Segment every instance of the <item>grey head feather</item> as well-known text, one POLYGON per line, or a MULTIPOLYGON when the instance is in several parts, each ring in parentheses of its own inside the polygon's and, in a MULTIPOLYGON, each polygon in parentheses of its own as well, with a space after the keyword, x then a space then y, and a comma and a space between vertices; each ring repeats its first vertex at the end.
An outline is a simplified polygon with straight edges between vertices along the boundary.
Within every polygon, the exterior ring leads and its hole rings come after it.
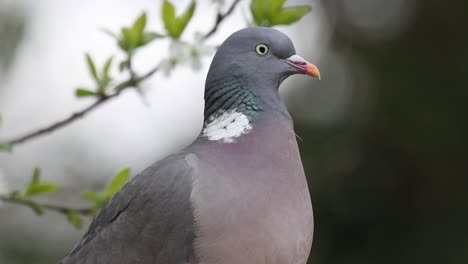
POLYGON ((259 110, 264 108, 278 110, 289 116, 286 108, 278 93, 279 85, 290 75, 297 73, 291 66, 283 61, 297 53, 291 39, 280 31, 270 28, 256 27, 241 30, 231 35, 221 46, 215 55, 208 74, 205 86, 205 120, 209 118, 211 114, 221 111, 225 111, 229 108, 240 107, 247 108, 245 114, 249 117, 255 116, 259 110), (231 96, 247 95, 247 99, 237 101, 237 105, 227 104, 231 96), (269 49, 266 55, 260 55, 255 51, 258 44, 265 44, 269 49))
MULTIPOLYGON (((275 29, 260 27, 255 28, 249 28, 238 31, 227 38, 218 50, 213 59, 208 75, 206 85, 207 87, 217 80, 228 78, 235 76, 240 77, 248 82, 254 82, 261 85, 258 89, 270 88, 271 89, 278 88, 279 84, 288 76, 296 72, 287 64, 282 61, 296 54, 296 50, 290 38, 283 33, 275 29), (270 50, 264 55, 260 55, 256 53, 256 46, 259 44, 265 44, 270 50)), ((256 89, 258 88, 252 86, 251 89, 256 89)))

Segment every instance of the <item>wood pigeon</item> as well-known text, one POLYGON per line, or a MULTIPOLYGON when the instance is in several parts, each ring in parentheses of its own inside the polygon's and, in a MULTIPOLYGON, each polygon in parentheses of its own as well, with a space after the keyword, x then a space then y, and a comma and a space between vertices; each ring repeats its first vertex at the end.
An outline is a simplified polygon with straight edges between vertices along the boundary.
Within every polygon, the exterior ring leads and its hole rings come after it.
POLYGON ((143 263, 160 264, 306 264, 309 255, 313 234, 313 215, 310 197, 299 153, 291 117, 277 90, 284 79, 296 73, 320 77, 318 68, 297 55, 293 43, 285 34, 272 28, 256 27, 241 30, 233 34, 222 44, 214 57, 206 80, 205 95, 204 126, 198 138, 187 148, 157 162, 135 177, 101 209, 80 242, 62 259, 61 264, 143 263))

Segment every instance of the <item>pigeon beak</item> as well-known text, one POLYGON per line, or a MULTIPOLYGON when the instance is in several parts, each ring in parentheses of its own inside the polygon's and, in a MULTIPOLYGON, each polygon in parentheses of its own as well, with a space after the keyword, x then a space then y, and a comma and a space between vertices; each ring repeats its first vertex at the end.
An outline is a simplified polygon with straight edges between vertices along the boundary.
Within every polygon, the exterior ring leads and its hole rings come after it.
POLYGON ((307 75, 318 78, 320 80, 321 78, 319 69, 313 64, 310 63, 301 57, 297 55, 294 55, 284 60, 287 63, 298 71, 299 73, 307 75))

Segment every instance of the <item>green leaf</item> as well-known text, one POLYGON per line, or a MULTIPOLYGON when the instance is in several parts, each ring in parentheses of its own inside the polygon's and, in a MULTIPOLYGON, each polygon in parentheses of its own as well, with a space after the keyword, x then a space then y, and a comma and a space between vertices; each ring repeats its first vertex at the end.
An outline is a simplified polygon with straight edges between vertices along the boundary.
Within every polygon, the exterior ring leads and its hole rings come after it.
POLYGON ((128 42, 123 35, 118 41, 118 46, 124 51, 128 52, 130 47, 129 43, 128 42))
POLYGON ((56 184, 50 183, 40 183, 42 184, 37 184, 29 186, 25 193, 25 197, 35 196, 49 193, 56 192, 59 188, 56 184))
POLYGON ((12 150, 12 146, 10 144, 4 143, 0 143, 0 151, 9 152, 13 151, 12 150))
POLYGON ((88 66, 89 69, 92 76, 97 83, 99 80, 97 73, 96 68, 91 56, 87 53, 86 54, 86 58, 88 66))
POLYGON ((105 91, 112 79, 110 76, 109 72, 112 65, 113 59, 113 57, 110 57, 107 59, 102 71, 102 77, 100 82, 99 83, 98 92, 101 93, 105 91))
POLYGON ((286 1, 284 0, 252 0, 251 3, 250 8, 254 21, 257 26, 266 26, 285 25, 289 25, 298 21, 307 14, 311 11, 311 7, 307 6, 288 7, 284 8, 283 7, 286 1))
POLYGON ((250 7, 251 12, 254 19, 255 24, 258 26, 265 26, 266 14, 266 8, 267 0, 252 0, 250 7))
POLYGON ((97 209, 101 208, 101 207, 107 203, 110 198, 107 193, 103 192, 97 192, 89 191, 85 191, 83 194, 83 198, 93 203, 93 207, 97 209))
POLYGON ((41 171, 39 167, 35 167, 33 171, 33 175, 31 181, 29 185, 31 186, 39 184, 40 180, 40 177, 41 171))
POLYGON ((142 37, 138 46, 142 46, 146 45, 156 39, 162 38, 166 37, 163 35, 158 33, 152 32, 144 32, 142 37))
POLYGON ((146 25, 147 17, 145 11, 134 23, 132 28, 140 37, 144 31, 146 25))
POLYGON ((121 189, 127 182, 130 174, 130 170, 129 168, 125 168, 118 173, 107 187, 106 189, 106 193, 111 197, 121 189))
POLYGON ((126 168, 117 173, 116 175, 108 185, 104 191, 95 192, 93 191, 85 191, 82 196, 85 199, 93 203, 93 208, 98 209, 105 205, 112 197, 116 193, 127 183, 130 173, 130 168, 126 168))
POLYGON ((162 17, 164 25, 168 33, 172 36, 171 31, 172 31, 172 27, 175 23, 175 18, 176 20, 175 13, 175 9, 172 3, 166 0, 164 0, 162 8, 162 17))
POLYGON ((128 53, 130 53, 135 49, 145 45, 155 39, 164 37, 163 35, 152 32, 145 32, 145 28, 147 23, 147 16, 144 12, 133 24, 131 27, 125 27, 121 29, 121 35, 118 39, 118 45, 120 48, 128 53))
POLYGON ((266 4, 267 10, 267 16, 271 21, 271 18, 275 16, 280 13, 286 1, 287 0, 267 0, 267 6, 266 4))
POLYGON ((50 183, 41 183, 40 181, 40 177, 41 173, 40 168, 36 167, 35 166, 31 180, 24 194, 25 199, 26 198, 32 196, 44 194, 54 192, 58 190, 59 188, 56 184, 50 183))
POLYGON ((36 206, 32 206, 31 208, 38 216, 39 214, 39 216, 44 214, 44 208, 38 205, 36 206))
POLYGON ((176 34, 177 38, 179 38, 185 29, 188 23, 191 19, 192 18, 196 8, 196 2, 194 1, 192 1, 189 7, 185 13, 180 17, 177 20, 177 29, 176 34))
POLYGON ((113 57, 109 57, 106 62, 102 72, 102 75, 103 79, 110 79, 109 72, 111 65, 112 65, 113 57))
POLYGON ((83 198, 89 201, 94 202, 98 200, 98 194, 95 192, 87 190, 88 191, 83 192, 83 198))
POLYGON ((144 31, 146 26, 147 20, 147 16, 144 11, 136 20, 131 27, 125 27, 121 29, 121 35, 118 39, 118 46, 123 50, 130 54, 133 50, 141 46, 143 46, 145 42, 143 41, 145 33, 144 31))
POLYGON ((98 90, 99 94, 103 94, 101 93, 104 92, 108 86, 111 81, 111 79, 102 79, 99 83, 98 90))
POLYGON ((128 69, 129 65, 129 61, 127 60, 122 61, 119 65, 119 71, 121 72, 125 70, 126 69, 128 69))
POLYGON ((77 214, 79 213, 75 211, 71 211, 71 212, 67 214, 67 219, 74 227, 78 229, 82 228, 82 219, 81 215, 77 214))
POLYGON ((162 10, 162 16, 165 27, 167 32, 171 37, 175 39, 179 39, 184 30, 191 19, 195 11, 196 7, 196 1, 193 0, 188 8, 180 17, 176 17, 174 5, 167 0, 164 0, 162 10))
POLYGON ((93 91, 88 90, 83 88, 77 88, 75 91, 75 95, 78 97, 84 97, 97 96, 97 93, 93 91))
POLYGON ((280 13, 275 16, 271 17, 270 20, 272 26, 277 25, 289 25, 294 23, 298 21, 312 10, 312 8, 308 6, 299 6, 297 7, 291 7, 283 9, 280 13))
POLYGON ((125 39, 124 43, 127 48, 125 50, 129 52, 136 48, 139 40, 138 32, 133 30, 132 28, 128 28, 124 27, 123 29, 122 27, 122 34, 124 39, 125 39))

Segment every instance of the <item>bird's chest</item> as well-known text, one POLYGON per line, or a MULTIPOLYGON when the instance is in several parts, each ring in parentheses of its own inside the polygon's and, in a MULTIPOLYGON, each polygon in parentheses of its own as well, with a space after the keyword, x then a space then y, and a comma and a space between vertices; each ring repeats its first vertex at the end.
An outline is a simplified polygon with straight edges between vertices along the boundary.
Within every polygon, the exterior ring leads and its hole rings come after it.
MULTIPOLYGON (((297 149, 284 149, 281 155, 251 155, 247 152, 243 158, 224 161, 223 166, 218 166, 216 170, 210 170, 207 174, 214 173, 211 177, 199 176, 192 196, 197 228, 194 249, 200 263, 207 264, 223 263, 227 264, 234 263, 305 264, 311 245, 313 228, 312 209, 308 189, 297 149)), ((219 162, 215 157, 214 162, 219 162)))

